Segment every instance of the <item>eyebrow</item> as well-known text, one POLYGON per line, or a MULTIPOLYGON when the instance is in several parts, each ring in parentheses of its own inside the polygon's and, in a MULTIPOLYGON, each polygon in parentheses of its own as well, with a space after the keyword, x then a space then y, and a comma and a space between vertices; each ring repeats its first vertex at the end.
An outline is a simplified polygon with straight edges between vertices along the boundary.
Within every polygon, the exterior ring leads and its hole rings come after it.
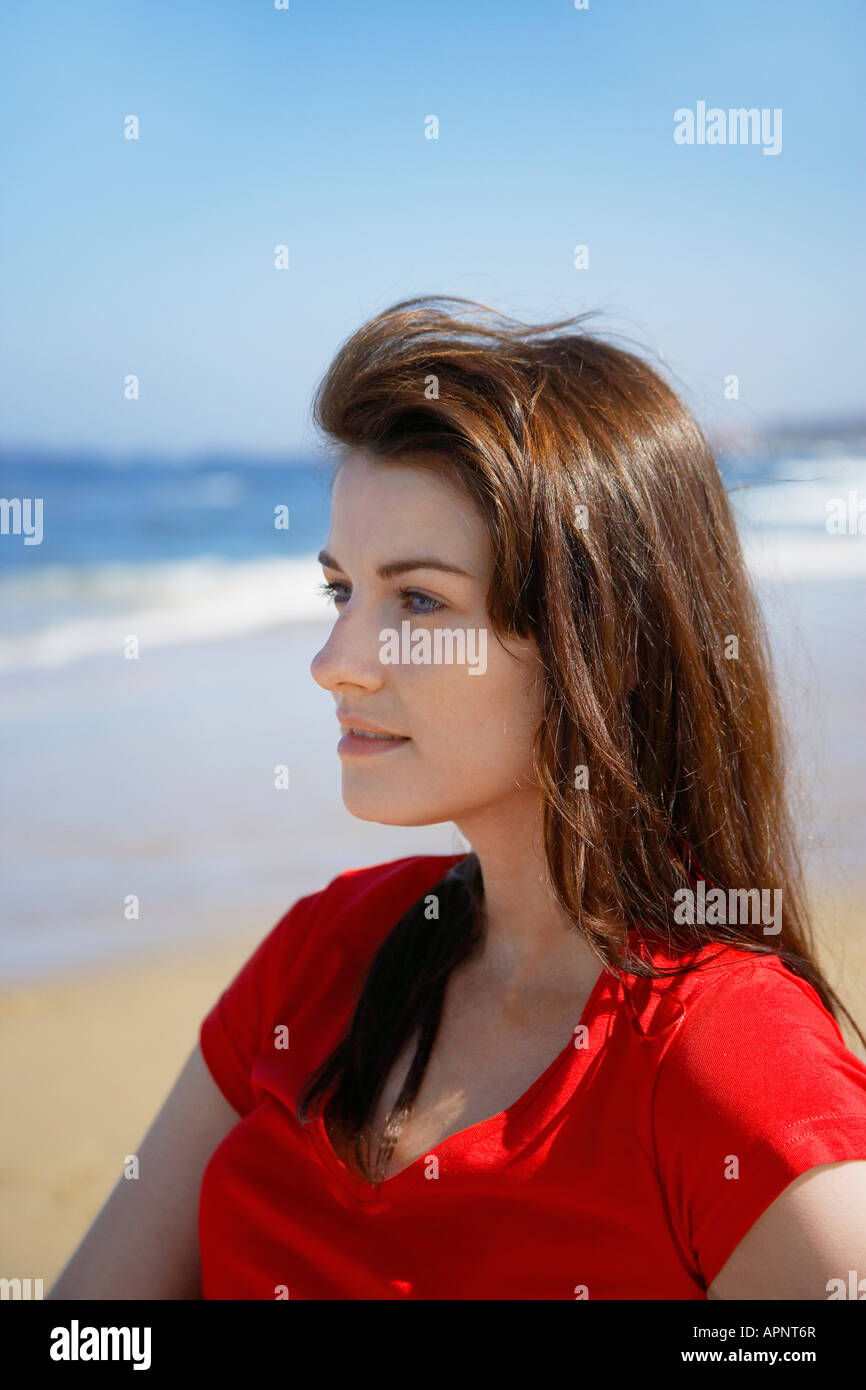
MULTIPOLYGON (((394 560, 380 566, 376 572, 380 578, 387 579, 403 573, 421 569, 437 570, 471 578, 475 577, 466 570, 431 556, 394 560)), ((317 556, 319 564, 339 571, 343 569, 336 559, 323 550, 317 556)))

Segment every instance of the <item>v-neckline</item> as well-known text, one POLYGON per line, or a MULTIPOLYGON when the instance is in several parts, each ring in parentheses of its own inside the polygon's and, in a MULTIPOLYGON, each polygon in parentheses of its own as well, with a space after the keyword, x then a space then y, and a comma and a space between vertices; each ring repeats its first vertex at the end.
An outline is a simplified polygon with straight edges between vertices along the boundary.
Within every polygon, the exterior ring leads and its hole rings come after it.
POLYGON ((330 1171, 362 1204, 390 1197, 415 1177, 419 1167, 433 1154, 439 1157, 466 1149, 491 1132, 502 1129, 532 1105, 569 1056, 573 1053, 573 1065, 578 1067, 584 1059, 583 1051, 574 1046, 574 1035, 580 1027, 589 1027, 601 995, 614 978, 608 969, 602 969, 584 1006, 580 1019, 564 1046, 545 1069, 515 1101, 494 1115, 446 1136, 394 1174, 375 1184, 351 1171, 337 1155, 329 1138, 324 1119, 324 1106, 318 1109, 308 1131, 315 1142, 323 1161, 330 1171))

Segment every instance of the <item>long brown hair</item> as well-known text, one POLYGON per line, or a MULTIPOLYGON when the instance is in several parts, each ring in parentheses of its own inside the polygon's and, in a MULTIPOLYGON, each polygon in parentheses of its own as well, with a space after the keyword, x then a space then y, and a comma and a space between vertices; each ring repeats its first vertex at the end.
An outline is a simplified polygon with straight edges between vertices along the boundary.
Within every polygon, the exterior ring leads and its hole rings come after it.
MULTIPOLYGON (((494 560, 487 603, 490 625, 503 636, 535 637, 546 674, 544 712, 533 747, 547 864, 557 898, 606 970, 653 978, 697 967, 655 968, 629 953, 625 925, 679 953, 711 942, 776 956, 812 985, 834 1018, 841 1009, 866 1040, 818 966, 787 786, 785 737, 762 615, 749 581, 729 500, 706 437, 670 385, 639 356, 577 329, 588 314, 533 327, 462 298, 429 296, 400 301, 365 324, 343 344, 315 393, 314 422, 336 445, 438 472, 473 498, 489 528, 494 560), (760 923, 685 923, 676 919, 676 893, 699 879, 724 890, 781 889, 784 922, 778 935, 763 935, 760 923)), ((325 1109, 328 1124, 370 1181, 382 1174, 420 1086, 437 1031, 448 977, 482 940, 483 885, 478 857, 470 853, 431 891, 439 900, 439 919, 432 931, 421 899, 388 932, 369 968, 346 1035, 304 1086, 297 1107, 302 1122, 332 1087, 325 1109), (417 1031, 416 1052, 372 1166, 363 1152, 379 1095, 394 1063, 417 1031)))

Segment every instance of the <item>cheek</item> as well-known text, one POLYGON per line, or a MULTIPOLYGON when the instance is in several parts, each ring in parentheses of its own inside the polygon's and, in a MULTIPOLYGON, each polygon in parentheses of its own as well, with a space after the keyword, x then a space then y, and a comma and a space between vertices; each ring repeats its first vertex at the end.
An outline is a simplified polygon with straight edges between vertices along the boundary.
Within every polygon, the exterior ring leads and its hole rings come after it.
POLYGON ((428 668, 426 681, 415 683, 411 708, 422 747, 452 767, 459 761, 466 768, 484 768, 495 772, 498 762, 509 777, 531 765, 533 739, 542 714, 541 695, 530 675, 513 662, 492 664, 481 674, 473 675, 464 667, 428 668))

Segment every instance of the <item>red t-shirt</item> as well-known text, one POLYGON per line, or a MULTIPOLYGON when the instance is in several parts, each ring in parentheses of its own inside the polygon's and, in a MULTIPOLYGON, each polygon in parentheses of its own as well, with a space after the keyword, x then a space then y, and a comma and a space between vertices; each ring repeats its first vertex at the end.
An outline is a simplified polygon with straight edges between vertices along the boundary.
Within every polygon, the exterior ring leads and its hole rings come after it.
MULTIPOLYGON (((706 969, 654 982, 602 973, 581 1019, 585 1026, 525 1093, 501 1113, 443 1140, 430 1152, 375 1188, 349 1171, 332 1150, 320 1120, 302 1128, 293 1110, 302 1085, 344 1033, 374 950, 403 913, 464 856, 416 856, 341 874, 321 891, 298 900, 258 947, 201 1023, 200 1048, 216 1082, 241 1117, 207 1163, 201 1186, 198 1226, 204 1299, 638 1299, 699 1300, 754 1221, 795 1178, 816 1165, 866 1157, 866 1067, 852 1052, 813 988, 773 958, 728 949, 706 969)), ((644 957, 660 965, 682 963, 656 947, 644 957)), ((714 942, 692 960, 720 952, 714 942)))

